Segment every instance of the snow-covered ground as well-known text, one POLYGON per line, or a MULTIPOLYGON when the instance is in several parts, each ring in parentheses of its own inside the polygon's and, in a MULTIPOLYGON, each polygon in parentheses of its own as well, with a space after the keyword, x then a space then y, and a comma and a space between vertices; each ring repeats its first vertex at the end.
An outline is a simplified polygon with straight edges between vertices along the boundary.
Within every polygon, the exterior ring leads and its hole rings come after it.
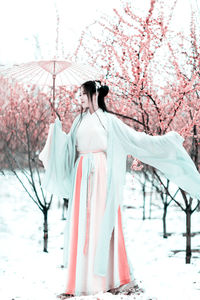
MULTIPOLYGON (((61 268, 63 261, 63 231, 66 220, 61 220, 61 211, 55 198, 49 213, 49 236, 48 253, 43 253, 43 243, 42 239, 43 233, 43 224, 42 213, 24 191, 14 176, 8 174, 0 177, 0 300, 55 300, 57 295, 63 292, 65 284, 65 269, 61 268)), ((137 185, 133 186, 137 191, 131 190, 130 178, 127 173, 127 186, 124 192, 124 205, 123 216, 126 242, 128 253, 132 263, 137 284, 146 291, 136 296, 114 295, 107 293, 100 293, 95 296, 76 297, 72 299, 102 299, 109 299, 166 300, 200 300, 200 252, 195 252, 192 256, 191 264, 185 264, 185 252, 179 252, 174 255, 172 250, 185 250, 185 238, 182 234, 185 230, 185 215, 176 206, 169 206, 167 225, 168 232, 173 233, 168 239, 162 239, 162 210, 156 206, 152 212, 152 219, 142 220, 142 197, 137 185), (134 208, 126 208, 127 205, 134 208)), ((192 217, 192 232, 200 232, 200 213, 194 213, 192 217)), ((200 249, 200 234, 196 234, 192 239, 192 249, 200 249)))

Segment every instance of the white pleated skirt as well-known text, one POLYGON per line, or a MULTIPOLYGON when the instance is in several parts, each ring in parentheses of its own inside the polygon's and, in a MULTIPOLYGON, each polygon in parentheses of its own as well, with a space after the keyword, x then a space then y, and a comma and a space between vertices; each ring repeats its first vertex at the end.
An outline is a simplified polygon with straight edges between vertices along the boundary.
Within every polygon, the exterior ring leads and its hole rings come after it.
POLYGON ((105 292, 112 288, 114 288, 134 280, 133 271, 126 249, 122 225, 121 207, 119 205, 118 213, 118 217, 112 235, 110 242, 109 259, 108 267, 106 276, 99 276, 94 273, 94 264, 95 252, 102 220, 106 204, 106 186, 107 168, 106 153, 98 150, 91 153, 80 153, 76 161, 74 169, 73 196, 68 211, 68 215, 64 232, 64 266, 66 266, 66 283, 64 293, 68 294, 72 294, 76 296, 87 295, 93 295, 101 292, 105 292))

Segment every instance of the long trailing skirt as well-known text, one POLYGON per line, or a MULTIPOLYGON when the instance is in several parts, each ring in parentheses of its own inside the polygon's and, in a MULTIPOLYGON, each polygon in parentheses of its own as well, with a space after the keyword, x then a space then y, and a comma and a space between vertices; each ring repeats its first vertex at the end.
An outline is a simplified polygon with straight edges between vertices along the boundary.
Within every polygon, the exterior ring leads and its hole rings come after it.
POLYGON ((64 234, 64 266, 67 266, 67 272, 66 287, 64 293, 78 296, 85 295, 93 295, 127 283, 133 280, 133 270, 127 254, 124 238, 122 223, 121 207, 119 206, 117 219, 110 242, 109 259, 107 273, 105 277, 96 275, 93 271, 94 265, 95 251, 98 239, 99 232, 106 204, 106 182, 107 168, 106 153, 102 151, 97 151, 92 153, 80 153, 76 161, 74 169, 74 180, 73 185, 74 187, 72 200, 69 206, 67 221, 64 234), (65 263, 67 258, 68 264, 65 263))

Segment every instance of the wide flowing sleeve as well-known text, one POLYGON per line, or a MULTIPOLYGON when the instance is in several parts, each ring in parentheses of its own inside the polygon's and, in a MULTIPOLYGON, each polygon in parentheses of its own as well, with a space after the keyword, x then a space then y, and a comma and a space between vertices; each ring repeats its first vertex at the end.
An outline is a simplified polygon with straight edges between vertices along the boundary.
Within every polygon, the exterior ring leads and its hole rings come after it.
POLYGON ((54 195, 62 197, 69 198, 71 185, 70 178, 70 169, 68 164, 71 153, 69 151, 70 134, 66 134, 62 129, 62 124, 57 117, 54 123, 50 124, 48 135, 45 145, 43 149, 39 154, 39 158, 43 163, 45 170, 44 175, 42 179, 42 186, 45 190, 54 195))
POLYGON ((117 134, 117 138, 120 142, 126 154, 129 154, 146 164, 150 165, 161 171, 164 175, 178 186, 190 194, 194 198, 200 198, 200 174, 191 158, 183 145, 184 138, 175 131, 171 131, 161 136, 152 136, 143 132, 139 132, 128 126, 115 116, 113 116, 113 124, 114 130, 117 134))

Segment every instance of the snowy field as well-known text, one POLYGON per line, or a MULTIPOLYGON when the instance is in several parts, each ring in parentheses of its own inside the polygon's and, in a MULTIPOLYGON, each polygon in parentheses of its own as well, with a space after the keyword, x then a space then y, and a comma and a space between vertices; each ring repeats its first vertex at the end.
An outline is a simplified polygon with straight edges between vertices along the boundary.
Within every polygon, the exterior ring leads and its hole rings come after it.
MULTIPOLYGON (((57 198, 53 200, 53 204, 49 212, 49 234, 48 253, 43 253, 43 223, 42 214, 38 208, 23 190, 19 183, 12 175, 0 176, 0 300, 55 300, 57 295, 64 292, 65 282, 65 269, 61 268, 63 261, 63 231, 66 220, 61 220, 62 211, 58 206, 57 198)), ((127 173, 127 183, 124 193, 124 204, 123 215, 125 235, 128 253, 134 269, 136 283, 145 291, 139 295, 113 295, 109 293, 100 293, 94 296, 76 297, 70 299, 91 299, 101 300, 105 299, 168 300, 200 300, 200 253, 194 251, 190 265, 185 265, 185 252, 178 252, 175 256, 173 250, 185 250, 185 238, 182 234, 185 230, 185 215, 176 206, 170 206, 167 221, 167 231, 173 234, 166 239, 162 239, 162 210, 155 206, 152 212, 152 219, 142 220, 142 196, 140 190, 133 184, 137 191, 131 189, 130 176, 127 173), (134 206, 129 209, 125 206, 134 206)), ((200 232, 200 212, 192 214, 192 232, 200 232)), ((200 234, 196 234, 192 239, 192 249, 200 249, 200 234)), ((157 205, 162 203, 157 200, 157 205)))

